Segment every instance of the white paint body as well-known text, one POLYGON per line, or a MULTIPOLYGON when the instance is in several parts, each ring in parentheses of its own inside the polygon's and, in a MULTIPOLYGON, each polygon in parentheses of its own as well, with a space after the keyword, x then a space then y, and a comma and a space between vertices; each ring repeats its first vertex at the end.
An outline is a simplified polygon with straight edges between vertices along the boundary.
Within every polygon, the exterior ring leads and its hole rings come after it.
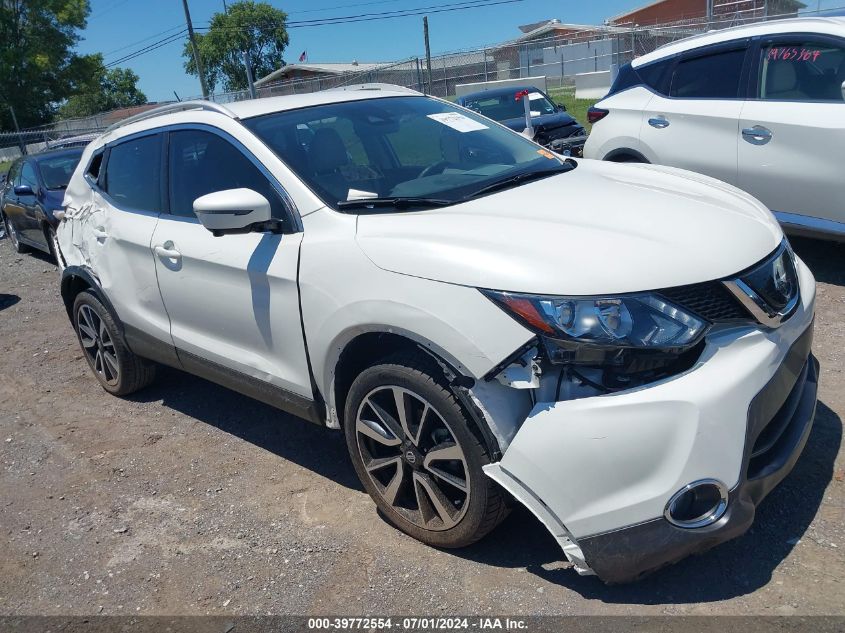
MULTIPOLYGON (((802 306, 786 326, 768 333, 750 326, 712 332, 698 366, 666 382, 610 396, 531 404, 527 389, 514 389, 482 378, 534 338, 533 334, 484 297, 477 288, 551 294, 590 295, 631 292, 707 281, 731 275, 761 260, 778 246, 784 237, 773 216, 754 198, 726 184, 688 172, 650 166, 634 168, 583 159, 574 171, 445 209, 405 213, 354 215, 330 210, 257 138, 232 118, 215 112, 185 111, 132 123, 89 144, 65 196, 66 215, 58 233, 68 265, 89 267, 112 302, 120 320, 178 349, 306 398, 321 394, 328 408, 326 424, 338 426, 333 375, 344 347, 364 332, 394 333, 415 341, 478 383, 471 392, 505 455, 487 471, 546 522, 575 561, 579 553, 571 540, 659 516, 669 496, 693 478, 717 477, 729 484, 737 481, 749 400, 769 380, 782 357, 812 319, 815 292, 812 274, 800 263, 802 306), (194 218, 124 212, 96 192, 83 175, 93 153, 105 144, 132 133, 168 126, 200 123, 226 132, 243 145, 283 187, 301 220, 301 231, 280 235, 256 233, 215 237, 194 218), (566 526, 555 526, 548 511, 566 526)), ((240 117, 334 101, 380 98, 389 94, 338 92, 249 101, 231 106, 240 117)))
MULTIPOLYGON (((845 101, 832 102, 789 100, 671 98, 639 85, 608 96, 595 105, 611 113, 594 125, 584 150, 586 158, 612 159, 614 154, 631 150, 650 163, 668 165, 699 172, 738 186, 763 202, 790 229, 845 239, 845 198, 840 170, 845 160, 845 101), (771 132, 771 141, 755 144, 742 131, 759 126, 771 132), (668 124, 655 127, 650 122, 660 119, 668 124)), ((845 18, 801 18, 768 22, 712 32, 668 45, 631 62, 634 69, 696 51, 700 48, 737 41, 796 35, 832 37, 845 48, 845 18)), ((751 76, 751 85, 756 87, 756 77, 751 76)))

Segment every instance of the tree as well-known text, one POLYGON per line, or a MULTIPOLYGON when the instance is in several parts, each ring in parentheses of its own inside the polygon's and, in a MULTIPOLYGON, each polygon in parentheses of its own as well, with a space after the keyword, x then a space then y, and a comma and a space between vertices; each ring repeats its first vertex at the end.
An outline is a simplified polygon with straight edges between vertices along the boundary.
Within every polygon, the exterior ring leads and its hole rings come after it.
POLYGON ((79 85, 77 89, 59 109, 59 115, 63 118, 83 117, 119 108, 141 105, 147 102, 146 96, 136 87, 139 77, 130 69, 116 68, 107 70, 103 64, 102 55, 98 54, 86 57, 86 63, 91 64, 87 81, 79 85))
POLYGON ((90 69, 91 59, 75 54, 73 48, 79 39, 79 32, 85 27, 90 8, 88 0, 1 0, 0 5, 0 129, 11 129, 13 125, 9 106, 14 107, 21 128, 47 123, 52 117, 57 105, 79 84, 85 81, 85 72, 90 69))
MULTIPOLYGON (((255 2, 251 0, 242 0, 230 4, 227 12, 214 14, 206 34, 196 34, 198 48, 209 91, 213 92, 220 83, 225 91, 245 90, 248 84, 243 58, 243 51, 248 52, 254 78, 260 78, 284 65, 283 52, 289 40, 286 28, 287 14, 265 2, 255 2)), ((198 74, 190 42, 186 42, 183 53, 185 71, 194 76, 198 74)))

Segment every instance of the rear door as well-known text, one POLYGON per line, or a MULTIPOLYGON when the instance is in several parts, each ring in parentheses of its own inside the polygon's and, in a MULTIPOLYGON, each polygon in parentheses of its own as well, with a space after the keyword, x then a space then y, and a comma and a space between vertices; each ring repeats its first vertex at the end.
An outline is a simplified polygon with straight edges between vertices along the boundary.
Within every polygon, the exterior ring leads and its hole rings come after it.
POLYGON ((738 177, 737 152, 739 118, 745 93, 743 81, 748 43, 742 41, 694 51, 680 57, 671 72, 666 94, 657 93, 646 107, 640 131, 640 138, 645 154, 660 164, 687 169, 711 176, 735 185, 738 177))
POLYGON ((739 164, 740 168, 739 186, 757 197, 788 223, 813 225, 823 229, 827 220, 845 224, 845 185, 842 178, 845 161, 845 101, 841 90, 845 79, 845 40, 817 35, 780 35, 762 40, 756 52, 752 82, 755 97, 745 103, 740 120, 739 164))
POLYGON ((17 196, 14 191, 15 186, 20 184, 20 175, 23 160, 21 159, 14 163, 10 169, 7 178, 4 188, 2 200, 3 212, 9 222, 17 231, 20 235, 20 230, 18 227, 21 221, 22 210, 19 206, 17 196))
MULTIPOLYGON (((90 211, 79 228, 74 227, 74 240, 89 265, 99 277, 102 286, 126 329, 128 338, 135 339, 139 334, 145 338, 152 337, 170 345, 169 323, 158 288, 155 265, 151 248, 152 236, 161 210, 163 193, 163 135, 154 131, 126 137, 108 146, 97 174, 90 173, 85 175, 92 187, 90 211)), ((95 156, 92 163, 99 159, 95 156)))
MULTIPOLYGON (((201 225, 193 211, 193 200, 206 194, 227 189, 248 188, 260 193, 270 201, 274 216, 292 228, 291 210, 281 187, 257 159, 230 135, 210 126, 190 126, 170 131, 167 152, 169 163, 168 210, 158 222, 153 241, 160 290, 170 318, 172 338, 184 367, 225 384, 236 380, 238 389, 267 383, 308 400, 313 397, 300 316, 297 274, 302 232, 237 234, 217 237, 201 225)), ((278 392, 254 394, 275 403, 278 392)))

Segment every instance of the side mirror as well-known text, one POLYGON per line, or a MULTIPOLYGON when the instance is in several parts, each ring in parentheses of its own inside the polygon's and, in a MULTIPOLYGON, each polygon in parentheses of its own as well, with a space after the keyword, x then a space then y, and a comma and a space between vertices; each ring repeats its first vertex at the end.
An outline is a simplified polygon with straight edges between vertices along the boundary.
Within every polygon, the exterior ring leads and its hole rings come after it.
POLYGON ((562 104, 558 104, 557 107, 558 112, 567 112, 566 106, 562 104))
POLYGON ((227 234, 237 234, 268 231, 280 232, 282 223, 271 218, 271 204, 262 194, 250 189, 240 188, 214 192, 197 198, 193 204, 193 209, 202 225, 216 236, 227 234))
POLYGON ((24 195, 34 196, 35 193, 30 185, 19 185, 14 187, 14 193, 19 196, 26 196, 24 195))

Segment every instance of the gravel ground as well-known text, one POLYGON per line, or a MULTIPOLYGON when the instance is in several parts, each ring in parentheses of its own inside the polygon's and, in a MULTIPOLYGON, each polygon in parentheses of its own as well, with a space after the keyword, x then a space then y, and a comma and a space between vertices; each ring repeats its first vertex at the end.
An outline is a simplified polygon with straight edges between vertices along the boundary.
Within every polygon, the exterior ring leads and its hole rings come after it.
POLYGON ((0 244, 0 614, 427 614, 845 614, 845 486, 843 482, 842 419, 845 415, 845 246, 795 239, 796 249, 817 275, 819 290, 815 349, 823 370, 816 427, 794 472, 763 504, 751 533, 629 586, 607 587, 594 578, 577 576, 543 527, 526 512, 518 510, 480 544, 458 551, 438 551, 410 539, 384 522, 356 480, 339 433, 319 428, 179 371, 162 369, 156 385, 126 400, 107 395, 90 375, 58 296, 57 272, 46 256, 14 254, 7 239, 0 244))

